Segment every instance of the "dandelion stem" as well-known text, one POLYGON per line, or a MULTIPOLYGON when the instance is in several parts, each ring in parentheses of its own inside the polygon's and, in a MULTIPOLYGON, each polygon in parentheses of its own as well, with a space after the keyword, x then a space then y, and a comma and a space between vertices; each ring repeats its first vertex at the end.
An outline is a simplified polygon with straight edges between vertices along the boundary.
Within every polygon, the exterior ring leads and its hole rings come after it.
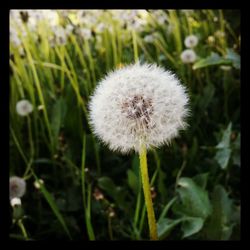
POLYGON ((144 194, 147 211, 149 228, 150 234, 150 239, 153 240, 158 240, 157 232, 157 228, 156 223, 152 200, 150 189, 149 179, 148 174, 147 162, 146 147, 142 143, 139 154, 140 161, 141 175, 142 179, 142 183, 144 194))
POLYGON ((22 222, 22 220, 18 220, 18 225, 20 228, 25 239, 27 240, 28 238, 28 236, 25 228, 22 222))

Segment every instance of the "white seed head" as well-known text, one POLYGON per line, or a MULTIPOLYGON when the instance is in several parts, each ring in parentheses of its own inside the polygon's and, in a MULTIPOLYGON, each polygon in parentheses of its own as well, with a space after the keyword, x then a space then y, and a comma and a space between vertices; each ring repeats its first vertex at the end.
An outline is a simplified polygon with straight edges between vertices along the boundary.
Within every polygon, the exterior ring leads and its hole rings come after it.
POLYGON ((19 205, 20 207, 21 203, 21 199, 17 197, 15 197, 11 199, 10 203, 12 207, 18 206, 19 205))
POLYGON ((198 37, 194 35, 190 35, 186 37, 184 43, 187 48, 194 48, 198 43, 198 37))
POLYGON ((181 54, 181 56, 180 56, 183 63, 191 63, 195 62, 197 58, 196 54, 193 50, 189 49, 184 50, 181 54))
POLYGON ((16 197, 19 198, 20 198, 25 194, 26 188, 26 184, 25 180, 19 177, 15 176, 11 177, 10 176, 9 185, 9 194, 10 200, 16 197))
POLYGON ((32 112, 33 110, 33 105, 27 100, 20 100, 22 101, 18 101, 16 105, 16 109, 17 113, 21 116, 26 116, 32 112))
POLYGON ((169 143, 171 139, 175 137, 180 129, 184 129, 186 124, 184 120, 188 114, 188 97, 184 88, 174 74, 156 65, 152 65, 136 63, 111 72, 100 82, 91 98, 89 105, 90 113, 90 121, 94 133, 106 144, 113 150, 117 150, 126 153, 132 150, 139 151, 141 143, 145 144, 147 148, 160 146, 165 143, 169 143))

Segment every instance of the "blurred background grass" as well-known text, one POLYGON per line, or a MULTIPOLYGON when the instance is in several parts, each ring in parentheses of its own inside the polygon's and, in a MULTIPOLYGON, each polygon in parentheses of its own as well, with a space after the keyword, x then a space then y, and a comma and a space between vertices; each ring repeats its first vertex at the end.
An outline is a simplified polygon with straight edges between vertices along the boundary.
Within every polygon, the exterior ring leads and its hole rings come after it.
POLYGON ((133 154, 125 156, 112 152, 98 141, 92 134, 88 123, 88 114, 87 103, 98 81, 109 71, 138 60, 142 62, 156 63, 174 72, 189 90, 192 115, 189 119, 189 127, 170 145, 149 152, 148 162, 159 234, 161 239, 171 239, 227 240, 240 238, 240 37, 240 12, 235 10, 58 10, 10 10, 10 176, 15 175, 24 178, 27 183, 27 190, 22 200, 22 208, 11 208, 10 238, 24 239, 18 221, 22 221, 29 239, 43 239, 120 240, 147 239, 148 229, 140 180, 138 155, 133 154), (193 33, 198 39, 198 45, 193 48, 197 58, 194 63, 187 64, 182 61, 180 55, 186 48, 184 39, 193 33), (20 117, 16 111, 16 103, 23 99, 29 100, 33 106, 33 112, 26 117, 20 117), (33 182, 41 178, 44 183, 39 189, 35 188, 33 182))

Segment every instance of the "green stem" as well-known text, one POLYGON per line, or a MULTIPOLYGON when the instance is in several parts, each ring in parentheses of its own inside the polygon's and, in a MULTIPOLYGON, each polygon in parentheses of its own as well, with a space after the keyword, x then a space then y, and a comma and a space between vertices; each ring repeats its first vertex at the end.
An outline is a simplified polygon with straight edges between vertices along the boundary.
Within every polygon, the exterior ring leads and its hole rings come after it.
POLYGON ((139 155, 140 161, 141 175, 142 179, 142 183, 144 194, 147 211, 149 228, 150 234, 150 239, 153 240, 158 240, 157 232, 157 228, 156 223, 152 200, 150 189, 149 179, 148 174, 147 161, 146 148, 144 144, 142 144, 140 150, 139 155))
POLYGON ((27 240, 28 238, 28 236, 25 228, 22 222, 22 220, 18 220, 18 225, 20 228, 25 239, 27 240))

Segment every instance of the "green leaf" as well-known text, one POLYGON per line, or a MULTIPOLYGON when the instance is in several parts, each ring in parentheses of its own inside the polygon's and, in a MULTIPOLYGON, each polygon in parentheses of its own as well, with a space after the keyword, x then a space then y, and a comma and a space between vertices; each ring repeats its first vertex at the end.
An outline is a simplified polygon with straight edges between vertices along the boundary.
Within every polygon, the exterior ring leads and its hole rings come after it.
POLYGON ((182 220, 183 219, 173 220, 169 219, 165 218, 161 220, 157 223, 157 230, 159 239, 161 240, 167 237, 173 228, 179 224, 182 220))
POLYGON ((240 59, 241 61, 240 55, 235 52, 231 49, 228 48, 227 51, 226 59, 227 59, 231 60, 232 64, 236 69, 240 69, 241 67, 241 63, 240 59))
POLYGON ((210 66, 217 65, 226 65, 231 64, 231 60, 223 58, 216 53, 212 52, 211 55, 205 58, 203 58, 196 62, 193 66, 193 70, 210 66))
POLYGON ((227 240, 230 238, 234 224, 232 220, 233 220, 233 204, 226 191, 221 185, 217 185, 214 189, 212 194, 212 198, 213 212, 209 220, 207 225, 204 229, 207 238, 213 240, 227 240))
MULTIPOLYGON (((49 205, 54 213, 58 220, 61 224, 64 230, 70 239, 72 239, 70 232, 57 206, 55 201, 54 200, 52 196, 47 190, 44 185, 41 185, 40 188, 41 191, 49 205)), ((39 178, 35 175, 33 171, 32 171, 34 178, 35 176, 36 181, 39 181, 39 178)))
POLYGON ((111 178, 107 177, 100 177, 98 180, 98 186, 102 189, 107 192, 107 194, 111 196, 113 199, 116 195, 116 186, 111 178))
POLYGON ((133 171, 129 169, 127 172, 128 180, 128 184, 131 189, 132 189, 135 194, 137 194, 139 190, 139 181, 136 175, 133 171))
POLYGON ((231 122, 230 122, 226 130, 223 132, 221 141, 216 146, 217 151, 215 157, 215 159, 218 163, 222 169, 226 169, 226 168, 228 165, 229 159, 230 161, 231 151, 232 151, 230 147, 230 139, 232 130, 232 126, 231 122))
POLYGON ((180 203, 177 203, 174 207, 174 212, 188 217, 199 217, 205 219, 211 214, 212 210, 211 204, 209 199, 208 197, 208 193, 196 184, 193 180, 189 178, 184 177, 179 179, 178 184, 179 186, 177 190, 180 196, 180 203))
POLYGON ((229 148, 222 148, 224 149, 220 149, 216 152, 215 159, 218 163, 222 169, 227 169, 225 168, 229 165, 228 164, 231 154, 231 149, 229 148))
POLYGON ((197 217, 186 217, 182 223, 182 224, 181 228, 183 232, 183 236, 181 237, 185 238, 190 236, 198 232, 202 229, 204 223, 204 219, 197 217))
POLYGON ((203 189, 205 189, 207 184, 209 174, 208 172, 206 173, 199 174, 192 178, 198 186, 199 186, 203 189))
POLYGON ((230 138, 232 130, 232 123, 230 122, 228 126, 224 132, 223 132, 221 141, 220 142, 220 143, 215 147, 219 149, 220 148, 225 148, 230 146, 230 138))

